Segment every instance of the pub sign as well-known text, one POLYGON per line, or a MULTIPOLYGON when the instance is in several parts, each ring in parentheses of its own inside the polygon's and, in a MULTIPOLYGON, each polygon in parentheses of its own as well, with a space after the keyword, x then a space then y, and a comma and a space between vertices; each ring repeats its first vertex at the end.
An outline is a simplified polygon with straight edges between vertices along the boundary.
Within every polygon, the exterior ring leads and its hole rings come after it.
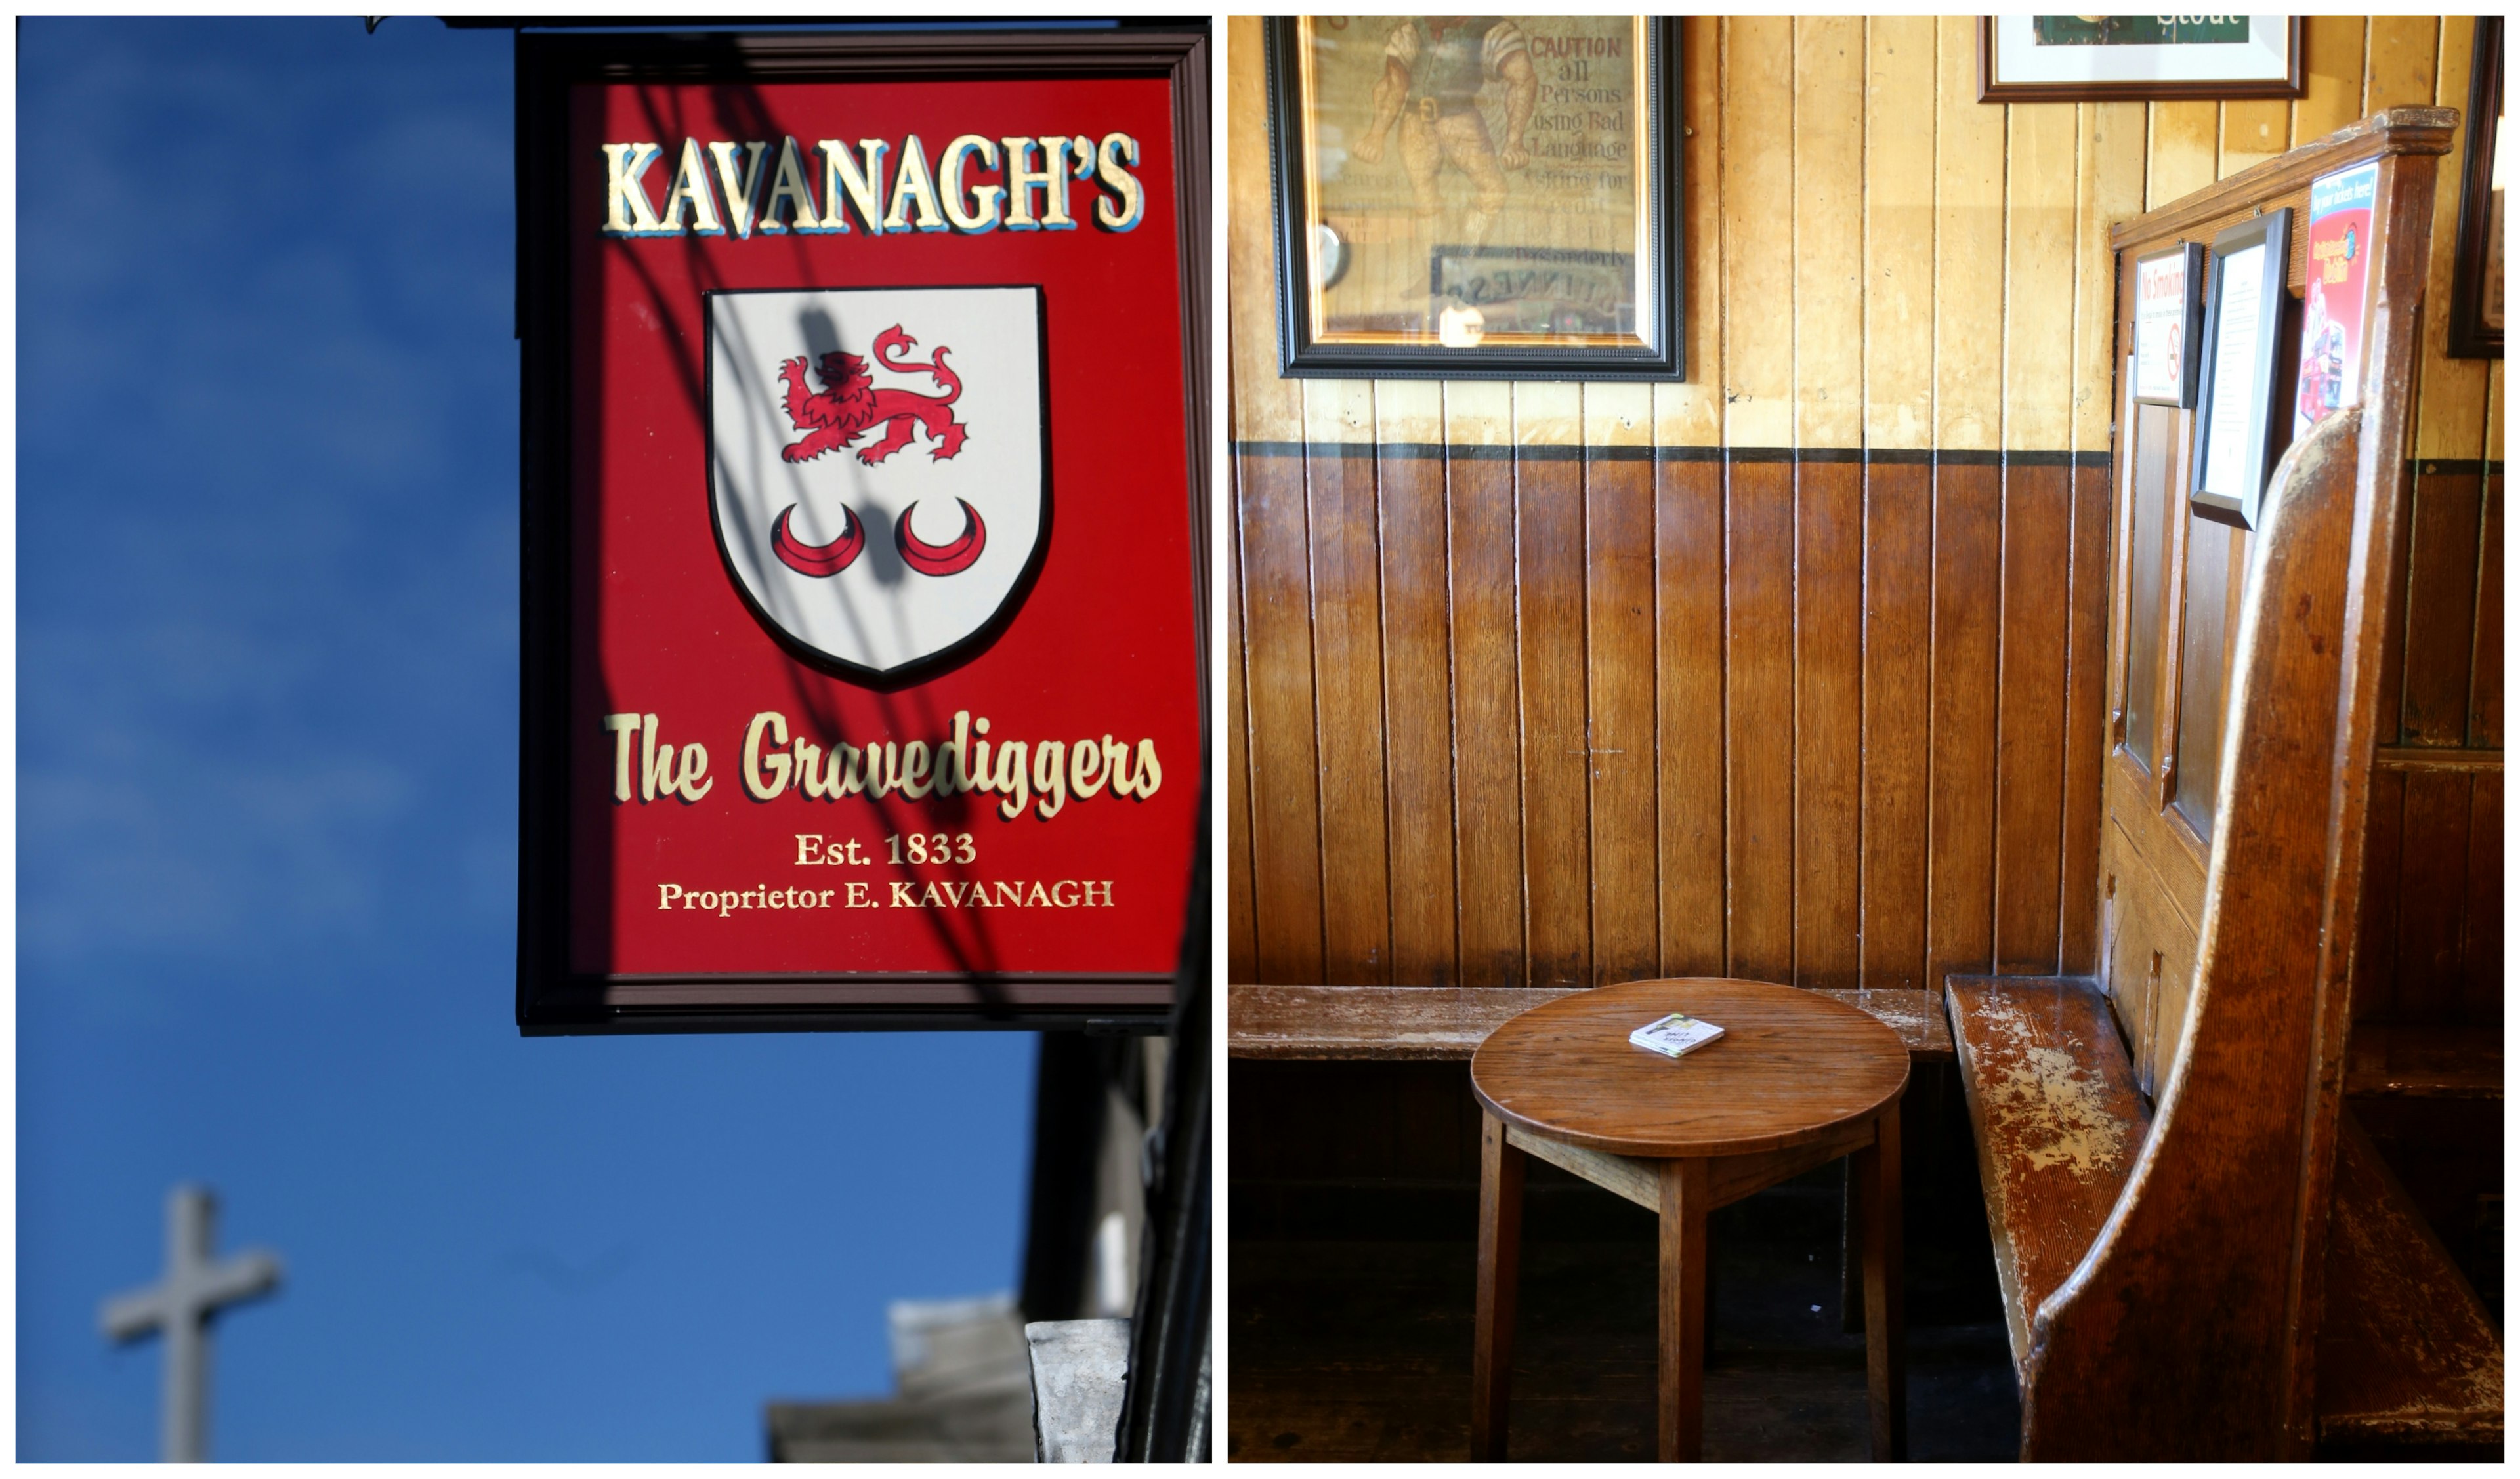
POLYGON ((518 1021, 527 1032, 1148 1021, 1166 1010, 1192 882, 1202 775, 1206 116, 1204 33, 1132 29, 1013 35, 519 35, 520 314, 525 410, 524 682, 518 1021))

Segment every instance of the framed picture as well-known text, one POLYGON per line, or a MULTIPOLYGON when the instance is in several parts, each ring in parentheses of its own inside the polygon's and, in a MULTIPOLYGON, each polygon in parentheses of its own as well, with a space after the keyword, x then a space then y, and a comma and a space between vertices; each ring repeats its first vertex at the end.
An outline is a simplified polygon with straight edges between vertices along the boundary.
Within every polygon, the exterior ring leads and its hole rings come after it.
POLYGON ((1266 33, 1282 374, 1349 378, 1681 379, 1683 372, 1679 21, 1665 17, 1286 17, 1270 19, 1266 33))
POLYGON ((2209 253, 2211 272, 2203 328, 2204 352, 2199 378, 2191 458, 2190 506, 2198 515, 2245 529, 2255 528, 2269 467, 2275 403, 2276 355, 2287 298, 2286 283, 2291 208, 2280 207, 2229 227, 2217 235, 2209 253))
POLYGON ((1981 16, 1979 31, 1980 103, 2299 98, 2306 93, 2307 73, 2303 20, 2297 16, 1981 16))
POLYGON ((1112 31, 820 34, 523 34, 517 43, 523 490, 518 1024, 526 1034, 915 1027, 1151 1026, 1165 1018, 1193 888, 1203 755, 1208 35, 1195 25, 1112 31))
POLYGON ((2183 243, 2169 249, 2137 259, 2136 268, 2136 313, 2133 397, 2138 402, 2190 410, 2194 405, 2202 323, 2196 306, 2205 275, 2205 248, 2201 244, 2183 243))
POLYGON ((2460 203, 2448 330, 2448 352, 2461 358, 2501 358, 2503 351, 2505 197, 2499 146, 2503 129, 2503 19, 2495 15, 2476 20, 2474 59, 2466 119, 2460 203))

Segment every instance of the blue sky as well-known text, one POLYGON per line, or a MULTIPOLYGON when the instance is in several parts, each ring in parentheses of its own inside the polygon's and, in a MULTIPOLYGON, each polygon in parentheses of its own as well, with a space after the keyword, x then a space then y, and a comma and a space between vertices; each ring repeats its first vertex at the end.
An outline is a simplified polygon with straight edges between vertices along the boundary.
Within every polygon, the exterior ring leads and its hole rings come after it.
POLYGON ((1034 1040, 1012 1033, 520 1041, 513 1028, 517 642, 517 347, 513 338, 512 38, 409 20, 243 22, 25 20, 18 35, 17 1456, 22 1459, 148 1458, 156 1452, 157 1347, 109 1350, 95 1328, 99 1299, 158 1275, 165 1188, 198 1178, 223 1195, 222 1246, 270 1245, 289 1265, 284 1293, 220 1326, 213 1455, 228 1459, 758 1458, 765 1399, 882 1392, 884 1301, 1010 1288, 1019 1262, 1034 1040))

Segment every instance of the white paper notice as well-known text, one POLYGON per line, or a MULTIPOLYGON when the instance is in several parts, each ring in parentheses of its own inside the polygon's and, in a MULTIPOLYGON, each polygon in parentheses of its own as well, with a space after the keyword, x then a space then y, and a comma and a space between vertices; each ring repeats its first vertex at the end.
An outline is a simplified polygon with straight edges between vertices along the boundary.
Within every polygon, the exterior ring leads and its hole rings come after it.
POLYGON ((2257 383, 2256 349, 2260 331, 2263 262, 2267 248, 2263 244, 2232 252, 2222 261, 2216 280, 2221 300, 2214 354, 2214 373, 2204 490, 2247 504, 2259 490, 2247 463, 2251 449, 2251 418, 2266 415, 2265 388, 2257 383))

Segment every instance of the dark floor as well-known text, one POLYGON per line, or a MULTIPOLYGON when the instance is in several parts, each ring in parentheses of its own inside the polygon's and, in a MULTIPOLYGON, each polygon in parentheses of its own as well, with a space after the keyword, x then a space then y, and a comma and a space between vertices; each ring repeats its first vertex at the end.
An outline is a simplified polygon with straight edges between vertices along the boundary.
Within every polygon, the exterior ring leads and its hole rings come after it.
MULTIPOLYGON (((1467 1457, 1474 1246, 1467 1240, 1238 1237, 1230 1243, 1228 1457, 1242 1459, 1458 1459, 1467 1457)), ((1863 1335, 1843 1330, 1840 1286, 1842 1172, 1832 1165, 1715 1214, 1705 1391, 1704 1457, 1711 1460, 1863 1459, 1868 1434, 1863 1335)), ((1572 1184, 1536 1187, 1526 1232, 1509 1445, 1515 1459, 1612 1460, 1653 1457, 1656 1257, 1652 1217, 1603 1192, 1572 1184)), ((1932 1207, 1912 1208, 1907 1344, 1912 1458, 2006 1461, 2017 1454, 2019 1412, 1985 1243, 1931 1236, 1932 1207)))

